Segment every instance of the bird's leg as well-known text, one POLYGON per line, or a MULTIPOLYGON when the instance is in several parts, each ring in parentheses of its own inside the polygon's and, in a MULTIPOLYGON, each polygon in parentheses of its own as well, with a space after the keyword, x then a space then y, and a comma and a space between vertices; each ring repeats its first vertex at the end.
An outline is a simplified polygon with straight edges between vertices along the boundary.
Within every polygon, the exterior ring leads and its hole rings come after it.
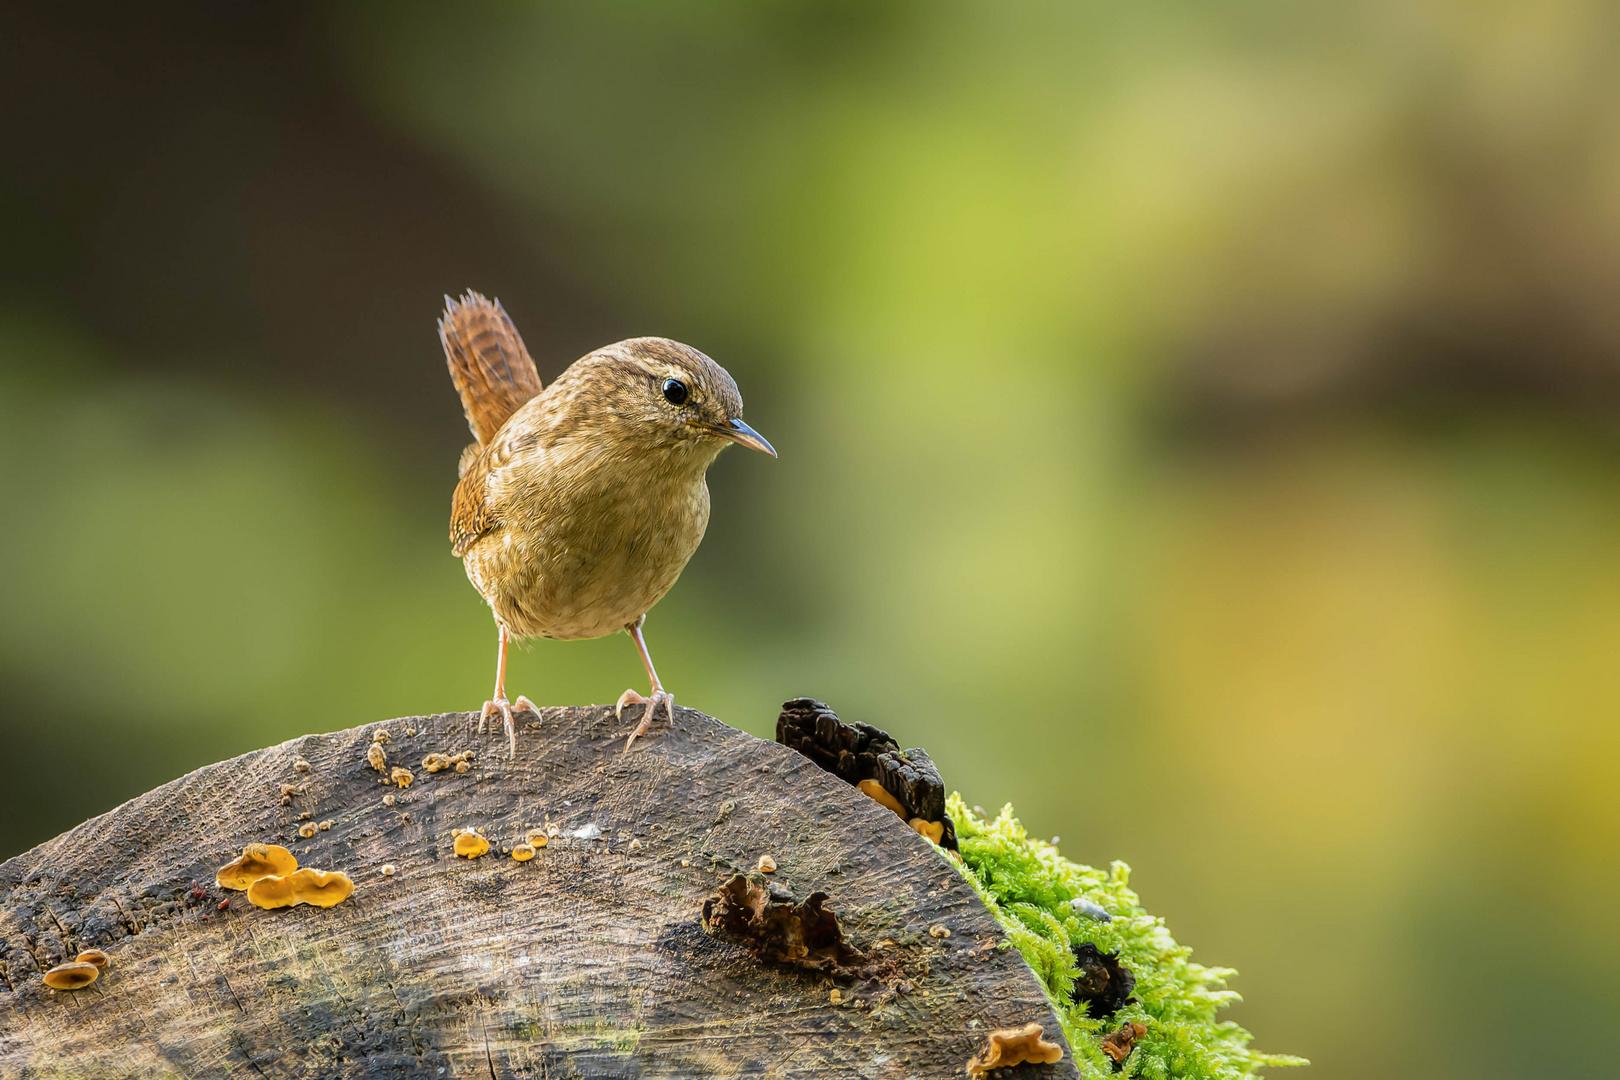
POLYGON ((480 717, 479 732, 485 732, 487 719, 498 712, 503 718, 505 731, 509 738, 509 758, 515 758, 515 729, 514 710, 527 710, 538 715, 538 708, 525 696, 519 695, 515 702, 509 703, 506 698, 504 683, 509 636, 505 627, 498 624, 499 640, 497 670, 493 698, 485 702, 480 717))
POLYGON ((645 703, 645 708, 638 726, 630 735, 626 744, 626 752, 637 738, 647 731, 660 704, 665 706, 669 719, 673 722, 673 696, 664 689, 659 680, 642 634, 642 628, 645 618, 645 613, 625 628, 634 641, 649 677, 651 694, 645 697, 631 689, 627 689, 617 702, 615 713, 618 718, 627 703, 645 703))

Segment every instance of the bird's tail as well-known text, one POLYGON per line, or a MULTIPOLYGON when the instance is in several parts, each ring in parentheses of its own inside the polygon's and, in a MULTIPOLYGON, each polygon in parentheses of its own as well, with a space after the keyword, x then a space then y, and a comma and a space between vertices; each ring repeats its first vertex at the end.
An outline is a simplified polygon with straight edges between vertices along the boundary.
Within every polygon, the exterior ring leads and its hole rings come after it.
POLYGON ((488 442, 514 412, 542 390, 539 373, 514 325, 499 303, 470 290, 459 301, 446 296, 446 308, 438 326, 452 380, 460 396, 470 428, 481 447, 488 442))

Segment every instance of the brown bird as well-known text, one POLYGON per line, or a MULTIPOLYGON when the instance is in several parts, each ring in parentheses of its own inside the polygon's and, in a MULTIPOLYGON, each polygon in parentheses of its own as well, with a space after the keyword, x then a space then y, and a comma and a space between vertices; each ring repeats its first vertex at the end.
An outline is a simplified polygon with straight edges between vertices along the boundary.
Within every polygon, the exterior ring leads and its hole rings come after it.
POLYGON ((535 365, 501 305, 471 291, 459 301, 448 299, 438 330, 475 442, 463 452, 452 508, 449 538, 471 581, 493 610, 499 641, 494 695, 484 705, 480 726, 499 712, 515 757, 514 709, 537 711, 527 697, 506 700, 504 667, 511 638, 585 639, 625 630, 634 640, 650 681, 649 697, 627 689, 617 703, 616 716, 631 702, 646 706, 625 748, 648 729, 661 703, 673 721, 673 697, 660 682, 641 632, 646 613, 670 589, 704 536, 711 506, 705 470, 731 442, 775 456, 770 444, 741 420, 742 399, 730 374, 704 354, 670 339, 651 337, 625 340, 584 355, 544 390, 535 365))

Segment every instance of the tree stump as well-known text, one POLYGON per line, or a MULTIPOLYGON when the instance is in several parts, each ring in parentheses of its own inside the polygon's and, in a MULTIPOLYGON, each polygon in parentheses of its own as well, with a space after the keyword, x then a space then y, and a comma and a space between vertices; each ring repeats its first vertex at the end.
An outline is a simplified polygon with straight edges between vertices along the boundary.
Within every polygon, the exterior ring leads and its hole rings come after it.
POLYGON ((625 728, 606 706, 521 714, 517 760, 508 762, 503 735, 479 735, 476 713, 410 718, 299 739, 201 769, 88 822, 0 867, 0 1074, 8 1077, 938 1077, 959 1076, 991 1030, 1038 1022, 1065 1053, 1058 1065, 1018 1065, 1006 1077, 1076 1076, 1071 1055, 1034 975, 942 852, 882 807, 796 753, 684 708, 624 753, 625 728), (805 970, 703 928, 704 901, 769 854, 772 886, 802 901, 819 890, 850 946, 882 967, 881 975, 805 970), (283 844, 306 866, 349 873, 355 893, 336 907, 264 910, 216 887, 213 874, 251 842, 283 844), (58 992, 43 986, 42 971, 95 947, 112 962, 88 989, 58 992), (389 769, 403 765, 415 779, 401 790, 367 763, 378 730, 389 769), (454 833, 478 827, 493 847, 472 861, 453 855, 454 833), (475 750, 469 771, 425 771, 425 755, 475 750), (537 827, 551 836, 531 862, 504 853, 537 827))

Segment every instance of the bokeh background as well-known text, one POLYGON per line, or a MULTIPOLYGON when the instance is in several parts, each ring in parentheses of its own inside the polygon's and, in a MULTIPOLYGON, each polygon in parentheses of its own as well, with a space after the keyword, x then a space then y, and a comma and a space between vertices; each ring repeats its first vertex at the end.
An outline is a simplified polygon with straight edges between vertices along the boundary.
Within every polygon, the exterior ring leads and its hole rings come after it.
MULTIPOLYGON (((472 286, 503 299, 548 379, 591 347, 638 333, 686 339, 729 367, 781 461, 731 452, 711 472, 715 512, 708 539, 647 630, 678 699, 767 737, 782 699, 807 693, 928 749, 971 803, 1015 802, 1026 823, 1083 862, 1130 861, 1144 899, 1205 962, 1239 967, 1237 1018, 1264 1049, 1310 1056, 1312 1077, 1611 1077, 1620 1040, 1620 12, 1601 2, 958 3, 797 0, 771 3, 237 5, 179 9, 7 4, 0 91, 0 739, 0 857, 197 766, 300 734, 481 703, 490 682, 494 631, 444 536, 464 427, 433 330, 442 295, 472 286)), ((510 684, 546 703, 609 702, 643 675, 621 637, 520 653, 510 684)))

